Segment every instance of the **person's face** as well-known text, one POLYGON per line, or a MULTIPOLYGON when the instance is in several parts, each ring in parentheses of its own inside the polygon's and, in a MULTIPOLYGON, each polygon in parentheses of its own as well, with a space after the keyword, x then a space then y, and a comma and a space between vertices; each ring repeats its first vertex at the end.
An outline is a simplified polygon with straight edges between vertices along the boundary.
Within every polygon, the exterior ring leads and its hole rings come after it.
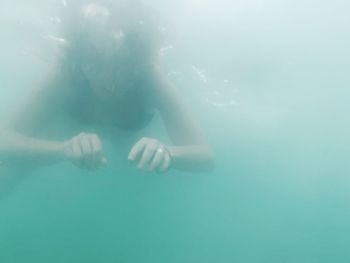
POLYGON ((82 71, 89 83, 90 87, 98 99, 105 101, 110 100, 123 99, 125 94, 136 86, 137 82, 145 73, 147 65, 146 61, 141 57, 127 45, 123 45, 123 34, 120 29, 119 33, 107 34, 96 33, 86 40, 81 51, 81 58, 80 63, 82 71))
POLYGON ((112 96, 120 96, 123 76, 121 74, 121 66, 116 55, 111 52, 109 53, 105 50, 99 50, 92 46, 86 51, 81 60, 81 69, 91 88, 96 96, 101 99, 106 99, 112 96))
POLYGON ((86 17, 84 33, 80 53, 81 59, 80 63, 82 71, 88 81, 90 86, 97 98, 104 100, 113 97, 120 97, 123 89, 126 83, 122 83, 126 76, 122 73, 123 69, 123 53, 122 48, 124 40, 124 33, 121 27, 113 23, 113 29, 108 27, 109 11, 100 6, 90 5, 83 10, 86 17))

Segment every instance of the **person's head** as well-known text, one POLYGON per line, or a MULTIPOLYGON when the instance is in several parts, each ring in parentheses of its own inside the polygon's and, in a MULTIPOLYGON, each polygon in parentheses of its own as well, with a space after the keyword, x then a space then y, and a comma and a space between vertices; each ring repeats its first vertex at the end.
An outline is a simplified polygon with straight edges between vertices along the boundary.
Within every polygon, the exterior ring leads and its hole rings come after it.
POLYGON ((155 27, 146 10, 137 0, 72 0, 65 8, 65 14, 63 18, 63 34, 68 43, 67 51, 66 55, 72 66, 76 74, 83 74, 89 83, 92 90, 96 96, 104 98, 116 93, 123 94, 129 89, 137 87, 136 82, 146 75, 156 51, 156 32, 155 27))

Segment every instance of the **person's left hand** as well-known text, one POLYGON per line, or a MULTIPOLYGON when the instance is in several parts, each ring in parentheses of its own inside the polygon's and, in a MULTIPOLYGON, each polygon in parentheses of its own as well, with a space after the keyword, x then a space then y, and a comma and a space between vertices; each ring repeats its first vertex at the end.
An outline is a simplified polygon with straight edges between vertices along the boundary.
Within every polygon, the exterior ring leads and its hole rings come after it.
POLYGON ((158 140, 154 139, 146 138, 142 138, 133 146, 128 156, 129 160, 136 163, 138 168, 144 170, 154 171, 161 172, 166 172, 169 168, 171 164, 171 157, 169 151, 165 145, 161 144, 158 140))

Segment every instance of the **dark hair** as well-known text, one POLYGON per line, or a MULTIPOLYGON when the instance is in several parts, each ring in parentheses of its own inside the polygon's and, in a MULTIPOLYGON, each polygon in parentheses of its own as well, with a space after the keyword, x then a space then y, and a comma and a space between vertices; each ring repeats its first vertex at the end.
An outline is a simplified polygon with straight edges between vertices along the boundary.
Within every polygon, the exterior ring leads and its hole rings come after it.
POLYGON ((62 33, 63 37, 68 43, 67 51, 76 57, 87 49, 89 44, 89 39, 88 35, 94 30, 90 26, 94 24, 99 24, 100 28, 111 34, 122 34, 120 50, 118 53, 119 59, 123 59, 124 63, 136 63, 149 62, 157 55, 157 51, 159 46, 158 41, 159 37, 157 27, 152 16, 152 11, 137 0, 70 0, 63 10, 62 21, 62 33))
POLYGON ((147 87, 152 86, 152 72, 154 68, 153 63, 159 49, 160 39, 159 32, 155 22, 154 11, 145 6, 137 0, 68 0, 66 5, 62 10, 61 18, 62 22, 61 36, 67 41, 59 63, 59 68, 57 77, 59 81, 64 84, 66 92, 74 95, 70 97, 74 100, 83 94, 88 95, 91 90, 85 88, 90 86, 81 67, 85 64, 84 59, 89 56, 89 49, 90 41, 89 36, 91 23, 102 23, 102 28, 108 33, 112 32, 121 27, 124 33, 122 42, 117 52, 110 55, 113 61, 111 67, 116 78, 121 81, 124 97, 128 97, 142 96, 150 91, 147 87), (95 17, 96 19, 88 20, 95 17))
POLYGON ((67 0, 61 11, 61 29, 59 51, 59 58, 56 62, 50 75, 46 88, 42 89, 43 95, 53 99, 49 102, 58 105, 78 120, 85 121, 90 121, 93 109, 91 102, 95 99, 95 95, 86 76, 81 69, 81 60, 89 45, 89 37, 85 34, 89 32, 85 7, 92 5, 103 7, 98 12, 108 11, 108 19, 103 25, 107 32, 113 32, 116 23, 122 27, 125 33, 123 42, 119 52, 121 56, 116 58, 121 59, 121 74, 128 75, 135 70, 140 74, 128 76, 124 83, 130 81, 131 85, 119 85, 126 88, 120 92, 123 101, 119 101, 121 108, 125 106, 125 115, 124 126, 129 129, 144 126, 153 114, 149 115, 149 107, 152 103, 154 90, 150 87, 154 86, 152 59, 157 55, 158 45, 158 30, 153 15, 153 10, 148 9, 136 0, 67 0))

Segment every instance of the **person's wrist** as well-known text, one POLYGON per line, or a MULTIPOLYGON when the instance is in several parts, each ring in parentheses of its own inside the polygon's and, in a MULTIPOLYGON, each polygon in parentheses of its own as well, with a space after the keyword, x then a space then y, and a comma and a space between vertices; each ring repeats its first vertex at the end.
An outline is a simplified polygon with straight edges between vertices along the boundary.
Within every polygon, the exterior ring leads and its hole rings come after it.
POLYGON ((52 151, 55 156, 60 160, 62 161, 66 161, 68 158, 66 153, 67 151, 67 143, 65 142, 55 142, 52 146, 52 151))

